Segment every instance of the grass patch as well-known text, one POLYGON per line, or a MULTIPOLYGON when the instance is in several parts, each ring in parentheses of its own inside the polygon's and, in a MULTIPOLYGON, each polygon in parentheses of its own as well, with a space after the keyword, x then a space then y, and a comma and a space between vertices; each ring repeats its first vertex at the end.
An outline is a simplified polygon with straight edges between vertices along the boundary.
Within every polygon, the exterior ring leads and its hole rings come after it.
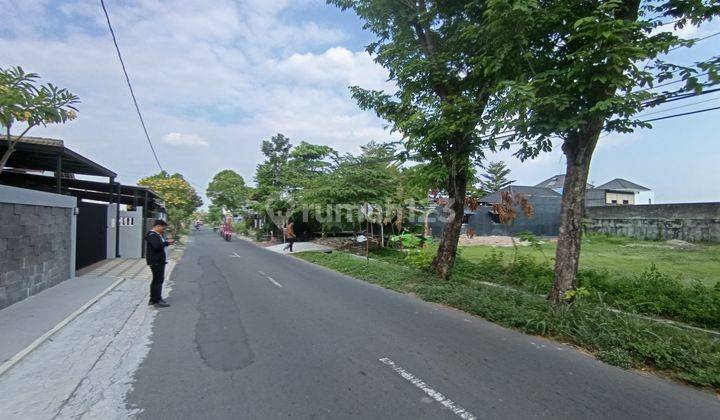
MULTIPOLYGON (((297 257, 381 286, 401 292, 411 292, 425 300, 451 306, 482 317, 502 325, 518 329, 526 333, 545 336, 574 344, 588 350, 605 362, 625 368, 650 368, 673 378, 696 385, 720 390, 720 341, 704 334, 672 327, 609 311, 602 305, 591 299, 581 299, 572 305, 560 308, 549 305, 542 297, 482 284, 483 279, 469 275, 454 275, 452 280, 444 281, 421 269, 403 264, 402 254, 383 251, 375 254, 369 263, 345 252, 321 253, 297 253, 297 257)), ((469 267, 462 264, 476 264, 460 259, 458 268, 461 272, 469 267)), ((505 269, 501 264, 489 270, 505 269)))
MULTIPOLYGON (((696 280, 711 287, 720 282, 720 244, 699 244, 689 247, 672 246, 660 241, 646 241, 623 237, 610 237, 594 234, 584 236, 581 252, 580 265, 581 269, 607 271, 616 276, 625 276, 641 273, 649 269, 652 262, 662 272, 676 277, 689 284, 696 280)), ((479 261, 494 253, 499 253, 506 262, 512 259, 513 248, 483 246, 467 246, 462 248, 462 255, 470 261, 479 261)), ((546 257, 552 262, 554 260, 556 244, 543 242, 540 246, 545 257, 532 247, 519 247, 519 254, 542 263, 546 257)))

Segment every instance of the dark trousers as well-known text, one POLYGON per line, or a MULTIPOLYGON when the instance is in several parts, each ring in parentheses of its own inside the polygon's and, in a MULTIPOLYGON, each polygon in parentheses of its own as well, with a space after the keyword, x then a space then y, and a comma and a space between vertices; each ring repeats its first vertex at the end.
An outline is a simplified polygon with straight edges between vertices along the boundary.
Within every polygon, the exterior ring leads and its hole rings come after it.
POLYGON ((154 264, 150 266, 152 273, 152 281, 150 287, 150 302, 154 303, 162 300, 162 287, 164 279, 165 264, 154 264))
POLYGON ((288 238, 286 239, 287 243, 285 247, 283 248, 290 251, 291 253, 293 250, 293 245, 295 241, 296 238, 288 238))

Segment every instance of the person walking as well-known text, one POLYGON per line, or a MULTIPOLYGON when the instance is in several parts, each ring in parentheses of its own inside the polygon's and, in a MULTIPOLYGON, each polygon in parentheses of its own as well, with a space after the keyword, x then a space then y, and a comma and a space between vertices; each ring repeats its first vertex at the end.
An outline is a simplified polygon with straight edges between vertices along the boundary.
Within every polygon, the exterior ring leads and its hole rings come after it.
POLYGON ((289 252, 293 252, 293 245, 295 241, 296 237, 294 230, 294 221, 290 220, 284 232, 285 233, 285 237, 287 244, 284 248, 283 250, 289 250, 289 252))
POLYGON ((146 234, 145 239, 147 243, 146 254, 146 263, 150 266, 152 273, 152 281, 150 287, 150 296, 149 305, 153 305, 157 308, 169 307, 170 306, 162 297, 162 289, 164 278, 165 266, 167 262, 165 248, 173 243, 174 241, 166 239, 164 235, 167 224, 164 220, 157 219, 151 230, 146 234))

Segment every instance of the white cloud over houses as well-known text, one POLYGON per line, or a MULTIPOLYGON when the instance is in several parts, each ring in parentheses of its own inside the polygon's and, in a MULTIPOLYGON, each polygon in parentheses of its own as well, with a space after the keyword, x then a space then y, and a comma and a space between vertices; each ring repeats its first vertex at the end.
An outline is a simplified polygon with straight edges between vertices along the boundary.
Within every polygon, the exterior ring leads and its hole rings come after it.
POLYGON ((174 145, 178 146, 201 147, 207 147, 208 143, 205 139, 200 136, 196 134, 185 134, 176 132, 172 132, 167 134, 162 137, 162 142, 166 144, 174 145))

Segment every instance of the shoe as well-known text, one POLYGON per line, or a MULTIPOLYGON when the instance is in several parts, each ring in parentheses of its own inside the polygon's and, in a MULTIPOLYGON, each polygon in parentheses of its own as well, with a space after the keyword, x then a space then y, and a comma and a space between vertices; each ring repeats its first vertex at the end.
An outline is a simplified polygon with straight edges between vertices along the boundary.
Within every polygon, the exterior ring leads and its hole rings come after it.
POLYGON ((155 308, 161 308, 168 307, 171 305, 168 303, 163 301, 159 301, 153 304, 155 308))
POLYGON ((150 306, 151 306, 155 304, 155 302, 151 300, 148 302, 149 307, 150 306))

